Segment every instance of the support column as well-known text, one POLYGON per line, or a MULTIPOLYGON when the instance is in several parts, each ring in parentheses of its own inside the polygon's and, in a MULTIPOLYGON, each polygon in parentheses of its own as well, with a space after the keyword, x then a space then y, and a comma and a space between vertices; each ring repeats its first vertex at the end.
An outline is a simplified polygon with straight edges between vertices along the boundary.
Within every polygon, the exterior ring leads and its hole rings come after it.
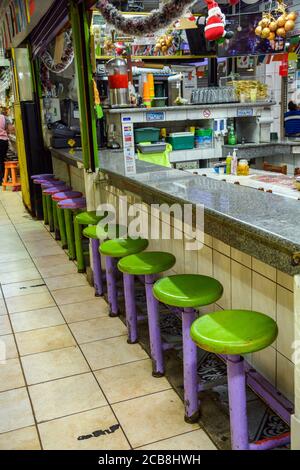
POLYGON ((300 275, 296 275, 294 278, 294 346, 294 350, 293 361, 295 365, 294 373, 295 381, 294 395, 295 411, 291 418, 291 450, 300 450, 300 275))

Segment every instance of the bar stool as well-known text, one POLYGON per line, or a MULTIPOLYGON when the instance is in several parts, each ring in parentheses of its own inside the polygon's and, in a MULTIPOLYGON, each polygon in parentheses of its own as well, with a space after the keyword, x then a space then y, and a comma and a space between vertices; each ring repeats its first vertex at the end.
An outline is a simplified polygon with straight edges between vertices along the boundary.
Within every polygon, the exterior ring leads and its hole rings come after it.
POLYGON ((54 223, 55 239, 57 240, 61 240, 63 249, 67 248, 67 243, 66 232, 63 214, 62 210, 58 208, 57 203, 67 199, 71 199, 82 198, 83 194, 78 191, 63 191, 61 192, 55 193, 52 197, 53 219, 54 223))
POLYGON ((118 316, 119 312, 117 294, 117 282, 116 278, 117 268, 117 261, 124 257, 144 251, 148 247, 149 241, 144 239, 120 238, 115 238, 115 239, 104 241, 100 246, 100 253, 106 257, 106 269, 107 289, 108 299, 110 310, 110 316, 113 317, 118 316))
POLYGON ((33 190, 34 196, 35 211, 36 217, 40 220, 44 220, 45 225, 48 225, 48 217, 45 196, 43 198, 41 184, 54 184, 54 182, 59 180, 54 178, 54 175, 44 175, 44 177, 41 176, 31 177, 33 184, 34 192, 33 190), (40 206, 42 206, 42 211, 40 210, 40 206))
POLYGON ((80 211, 86 210, 86 198, 76 198, 74 199, 66 199, 61 201, 57 203, 58 208, 63 210, 66 232, 69 260, 76 260, 76 253, 74 231, 74 222, 73 217, 74 213, 76 214, 80 211))
POLYGON ((14 187, 12 188, 20 187, 21 184, 18 178, 17 173, 18 165, 18 161, 7 161, 5 162, 4 163, 4 169, 5 167, 4 177, 2 183, 3 191, 6 191, 7 186, 8 187, 14 187), (8 181, 10 177, 11 181, 8 181))
POLYGON ((74 220, 74 230, 75 240, 76 254, 78 273, 85 273, 86 269, 84 258, 84 255, 82 243, 82 226, 96 226, 105 216, 98 216, 96 211, 85 211, 77 214, 74 220))
POLYGON ((55 184, 53 183, 52 187, 47 184, 42 184, 42 193, 45 198, 45 201, 48 218, 48 223, 50 232, 54 232, 54 220, 52 202, 52 196, 56 193, 63 191, 67 191, 71 189, 66 184, 62 182, 62 184, 55 184))
POLYGON ((154 298, 152 290, 153 284, 157 279, 158 275, 172 268, 176 264, 176 259, 174 255, 166 252, 142 252, 121 259, 118 263, 118 269, 123 273, 125 302, 126 310, 126 320, 128 332, 128 343, 133 344, 138 341, 138 321, 136 308, 134 282, 135 282, 135 276, 145 276, 145 285, 147 306, 149 334, 150 339, 151 355, 153 363, 153 376, 158 377, 163 376, 163 349, 159 324, 159 314, 158 301, 154 298))
MULTIPOLYGON (((153 287, 153 293, 155 298, 164 304, 181 309, 182 315, 183 364, 184 382, 185 421, 190 423, 198 421, 199 416, 198 392, 197 375, 197 348, 190 335, 190 330, 191 326, 198 314, 195 309, 212 304, 221 298, 223 291, 223 287, 220 282, 213 278, 201 275, 191 274, 175 275, 163 278, 157 281, 153 287)), ((160 371, 164 372, 163 364, 159 364, 160 371)))
POLYGON ((44 221, 45 225, 49 225, 48 209, 49 203, 49 201, 47 206, 47 200, 46 195, 42 194, 44 189, 48 189, 52 187, 61 187, 66 186, 66 182, 56 179, 58 178, 53 178, 55 179, 48 179, 44 180, 40 183, 42 196, 42 202, 44 217, 44 221))
POLYGON ((278 334, 278 328, 276 322, 266 315, 254 311, 242 310, 229 310, 212 313, 199 318, 191 325, 191 337, 197 346, 212 353, 226 355, 230 416, 232 450, 265 450, 287 444, 291 438, 288 433, 249 444, 247 413, 246 390, 246 380, 243 355, 259 351, 268 347, 274 342, 278 334))
POLYGON ((91 225, 83 229, 82 235, 89 239, 91 243, 92 254, 93 260, 93 270, 94 278, 95 296, 103 296, 104 292, 103 280, 102 275, 102 267, 100 251, 100 242, 112 238, 118 238, 127 234, 127 228, 117 225, 110 224, 103 226, 98 223, 97 225, 91 225))

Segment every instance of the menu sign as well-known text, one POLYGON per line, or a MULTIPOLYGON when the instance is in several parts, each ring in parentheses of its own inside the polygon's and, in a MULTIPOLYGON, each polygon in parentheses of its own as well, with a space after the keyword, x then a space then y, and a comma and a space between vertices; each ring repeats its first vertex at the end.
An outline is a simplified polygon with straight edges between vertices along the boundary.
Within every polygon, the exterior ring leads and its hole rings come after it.
POLYGON ((132 122, 131 117, 124 116, 126 117, 122 117, 122 131, 123 141, 124 157, 125 171, 125 175, 129 175, 136 174, 135 150, 134 141, 134 127, 132 122))

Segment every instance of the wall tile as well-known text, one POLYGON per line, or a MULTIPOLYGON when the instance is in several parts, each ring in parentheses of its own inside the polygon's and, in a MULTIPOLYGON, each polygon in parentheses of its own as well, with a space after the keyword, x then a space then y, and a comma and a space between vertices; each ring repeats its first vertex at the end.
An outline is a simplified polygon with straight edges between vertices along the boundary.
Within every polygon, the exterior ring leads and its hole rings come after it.
POLYGON ((291 276, 285 273, 278 270, 277 271, 277 283, 289 290, 292 291, 294 290, 294 278, 291 276))
POLYGON ((251 269, 251 265, 252 259, 251 261, 251 256, 236 249, 231 247, 231 258, 238 262, 239 263, 251 269))
POLYGON ((215 238, 212 239, 213 244, 213 248, 223 254, 230 257, 230 246, 215 238))
POLYGON ((262 275, 270 279, 271 280, 276 282, 276 269, 260 261, 255 258, 252 258, 252 269, 262 275))
POLYGON ((255 272, 252 272, 252 309, 259 312, 264 313, 272 318, 276 320, 276 284, 268 279, 255 272))
POLYGON ((282 394, 287 398, 293 402, 294 400, 294 367, 293 363, 279 353, 277 351, 277 387, 282 394))
POLYGON ((213 250, 207 246, 205 245, 204 244, 203 248, 198 251, 198 273, 202 275, 211 276, 213 276, 213 250))
POLYGON ((269 347, 263 350, 253 353, 251 359, 251 363, 255 369, 259 372, 275 386, 276 382, 276 351, 273 347, 269 347))
POLYGON ((277 342, 277 348, 279 352, 290 360, 292 360, 292 356, 293 352, 292 346, 294 341, 294 304, 293 293, 286 289, 278 285, 277 286, 277 320, 279 332, 277 342))
POLYGON ((252 278, 250 269, 240 264, 235 261, 231 260, 231 277, 232 309, 242 309, 251 310, 252 306, 251 291, 251 280, 252 278))
POLYGON ((224 291, 222 298, 216 303, 224 309, 231 309, 231 274, 230 272, 231 268, 230 263, 230 259, 217 251, 213 250, 213 274, 216 279, 223 285, 224 291))

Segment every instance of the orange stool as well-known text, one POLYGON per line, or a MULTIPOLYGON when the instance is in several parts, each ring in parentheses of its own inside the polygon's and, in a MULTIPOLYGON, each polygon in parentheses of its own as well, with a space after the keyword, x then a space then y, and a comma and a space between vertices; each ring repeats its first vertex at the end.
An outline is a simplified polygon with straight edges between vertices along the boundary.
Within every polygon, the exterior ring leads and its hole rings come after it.
POLYGON ((3 180, 2 184, 3 188, 3 191, 5 191, 7 186, 14 187, 14 188, 19 187, 21 186, 20 181, 19 181, 17 176, 18 162, 16 161, 7 161, 9 162, 4 162, 5 167, 5 171, 3 180), (9 181, 8 182, 9 176, 11 181, 9 181))

